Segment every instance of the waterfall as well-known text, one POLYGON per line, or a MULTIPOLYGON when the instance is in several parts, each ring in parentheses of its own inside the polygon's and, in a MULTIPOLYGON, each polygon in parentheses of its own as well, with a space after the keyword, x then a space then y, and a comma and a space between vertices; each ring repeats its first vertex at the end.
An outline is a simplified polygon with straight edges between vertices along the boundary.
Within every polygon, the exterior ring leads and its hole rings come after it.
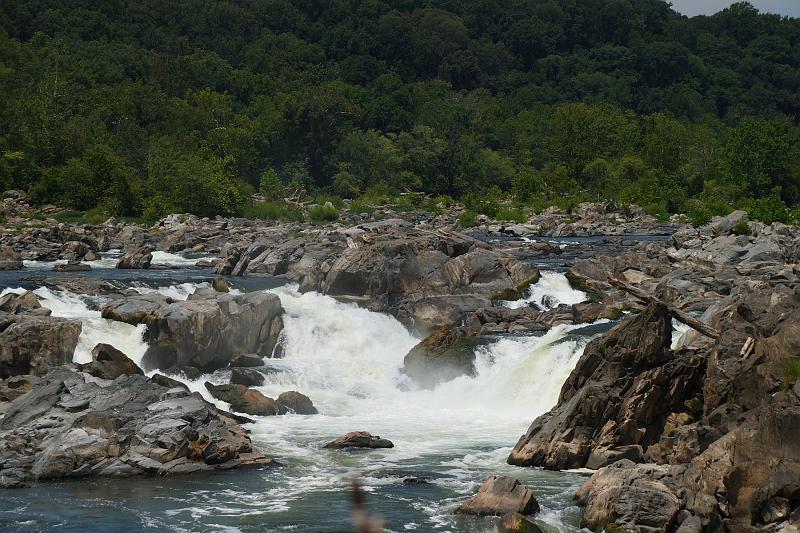
POLYGON ((571 305, 585 301, 587 297, 586 293, 572 288, 564 274, 556 272, 546 271, 541 273, 540 280, 528 288, 527 294, 524 298, 506 303, 507 307, 515 308, 526 307, 533 304, 543 309, 550 309, 561 304, 571 305))

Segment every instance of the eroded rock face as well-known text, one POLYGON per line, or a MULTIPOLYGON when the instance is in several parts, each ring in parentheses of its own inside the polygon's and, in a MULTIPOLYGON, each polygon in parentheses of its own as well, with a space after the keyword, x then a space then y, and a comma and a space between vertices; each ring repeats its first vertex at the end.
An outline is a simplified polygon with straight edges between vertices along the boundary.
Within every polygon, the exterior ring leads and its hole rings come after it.
POLYGON ((199 396, 179 388, 168 389, 140 375, 122 375, 114 380, 90 380, 83 374, 60 368, 49 373, 30 392, 15 399, 0 424, 0 477, 9 482, 87 476, 127 476, 139 474, 173 474, 271 464, 270 460, 253 447, 246 431, 199 396))
POLYGON ((0 312, 15 314, 32 314, 40 316, 50 316, 51 310, 42 307, 37 298, 32 292, 27 291, 21 294, 10 293, 0 298, 0 312))
POLYGON ((660 439, 668 417, 673 413, 686 411, 685 402, 696 395, 705 371, 705 359, 693 353, 673 354, 669 348, 672 328, 671 319, 665 307, 652 304, 640 314, 623 322, 602 337, 589 343, 575 368, 562 388, 557 406, 548 413, 537 418, 512 451, 508 461, 513 464, 559 469, 586 467, 598 468, 624 457, 641 461, 646 448, 660 439))
POLYGON ((43 375, 53 368, 71 362, 75 351, 82 328, 80 321, 29 314, 13 314, 0 312, 0 379, 16 375, 28 374, 43 375))
POLYGON ((374 436, 368 432, 360 431, 355 432, 351 432, 326 444, 324 447, 330 449, 363 448, 377 449, 378 448, 393 448, 393 443, 387 439, 382 438, 379 436, 374 436))
POLYGON ((524 515, 529 515, 539 512, 540 508, 532 490, 522 484, 516 479, 506 476, 490 476, 480 487, 477 494, 458 508, 455 513, 464 514, 470 514, 482 516, 493 515, 503 515, 509 513, 518 513, 524 515))
POLYGON ((278 296, 263 291, 236 295, 219 293, 210 289, 197 291, 185 301, 175 301, 158 294, 138 295, 112 300, 102 308, 102 317, 133 324, 147 324, 146 339, 151 345, 141 362, 146 371, 155 368, 164 369, 172 367, 196 367, 206 372, 225 367, 234 358, 243 353, 254 353, 266 358, 271 354, 283 325, 281 317, 283 311, 278 296))

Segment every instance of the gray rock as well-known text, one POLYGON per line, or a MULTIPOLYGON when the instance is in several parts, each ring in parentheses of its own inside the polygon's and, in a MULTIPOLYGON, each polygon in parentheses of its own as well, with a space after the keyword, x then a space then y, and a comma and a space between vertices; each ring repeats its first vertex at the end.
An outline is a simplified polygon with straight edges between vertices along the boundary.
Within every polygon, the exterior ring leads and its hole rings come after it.
POLYGON ((116 268, 121 269, 149 269, 152 261, 152 248, 147 246, 143 246, 125 252, 125 253, 117 262, 116 268))
POLYGON ((53 368, 71 362, 75 351, 82 328, 80 321, 52 317, 21 314, 0 313, 0 378, 24 374, 43 375, 53 368))
POLYGON ((243 354, 231 360, 230 365, 232 367, 241 367, 243 368, 260 367, 264 366, 264 361, 260 355, 254 354, 243 354))
POLYGON ((50 373, 28 393, 14 400, 7 414, 0 422, 0 487, 10 487, 29 480, 95 476, 126 476, 140 474, 174 474, 193 471, 269 465, 271 461, 253 447, 245 431, 229 417, 201 398, 186 391, 165 388, 141 375, 123 375, 112 381, 88 381, 86 375, 61 368, 50 373))
POLYGON ((134 324, 147 324, 146 340, 151 344, 142 361, 142 366, 146 369, 194 366, 206 372, 227 366, 233 358, 243 353, 254 353, 264 357, 270 355, 275 345, 282 323, 280 316, 283 312, 278 296, 264 291, 236 295, 218 293, 212 290, 195 292, 187 301, 174 301, 159 294, 139 295, 113 300, 102 308, 102 317, 134 324))

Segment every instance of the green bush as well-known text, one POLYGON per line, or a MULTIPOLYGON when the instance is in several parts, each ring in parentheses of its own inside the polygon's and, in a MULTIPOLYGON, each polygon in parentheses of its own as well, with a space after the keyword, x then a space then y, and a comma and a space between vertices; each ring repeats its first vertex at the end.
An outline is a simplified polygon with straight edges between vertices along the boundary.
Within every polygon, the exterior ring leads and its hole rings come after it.
POLYGON ((254 203, 248 206, 243 210, 243 214, 246 218, 264 220, 277 220, 289 222, 296 222, 304 220, 302 210, 295 206, 282 201, 274 202, 260 202, 254 203))
POLYGON ((519 223, 523 223, 527 221, 527 217, 525 213, 519 209, 509 208, 500 208, 497 213, 495 219, 501 221, 509 221, 519 223))
POLYGON ((784 369, 784 386, 788 388, 794 385, 800 378, 800 357, 793 357, 786 362, 784 369))
POLYGON ((273 168, 269 168, 260 176, 259 183, 259 192, 266 200, 279 200, 285 196, 285 187, 277 172, 273 168))
POLYGON ((782 199, 780 187, 776 187, 769 196, 750 201, 747 210, 751 218, 758 220, 766 224, 771 224, 775 222, 789 223, 791 220, 790 211, 782 199))
POLYGON ((309 214, 311 221, 318 225, 326 222, 332 222, 338 220, 339 216, 338 210, 334 207, 323 205, 315 205, 310 209, 309 214))
POLYGON ((468 228, 477 226, 478 224, 476 219, 477 215, 474 211, 466 210, 459 216, 458 221, 458 225, 464 228, 468 228))
POLYGON ((737 222, 731 231, 736 235, 741 235, 747 236, 751 235, 751 231, 749 225, 749 224, 746 220, 742 220, 737 222))

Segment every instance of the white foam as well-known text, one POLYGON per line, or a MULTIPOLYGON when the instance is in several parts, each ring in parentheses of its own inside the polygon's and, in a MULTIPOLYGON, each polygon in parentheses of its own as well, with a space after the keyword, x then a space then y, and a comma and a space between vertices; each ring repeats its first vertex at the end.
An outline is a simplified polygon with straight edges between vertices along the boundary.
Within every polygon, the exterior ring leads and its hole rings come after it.
POLYGON ((193 259, 184 257, 184 256, 163 251, 154 251, 152 254, 152 259, 151 264, 160 265, 185 266, 194 266, 198 263, 199 259, 195 258, 193 259))
POLYGON ((565 275, 562 273, 547 271, 543 271, 538 282, 530 286, 525 297, 519 300, 506 302, 507 307, 516 308, 526 307, 534 304, 544 309, 549 309, 562 304, 570 305, 584 301, 588 298, 585 292, 573 289, 570 285, 565 275))
POLYGON ((91 350, 99 343, 107 343, 122 351, 138 364, 148 347, 143 338, 146 329, 145 325, 134 326, 121 322, 103 319, 100 312, 89 308, 87 302, 93 299, 98 306, 104 299, 98 297, 81 296, 65 291, 52 291, 45 286, 34 291, 42 306, 52 310, 52 316, 81 320, 82 329, 73 359, 76 363, 85 363, 91 361, 91 350))
POLYGON ((15 294, 20 295, 24 294, 29 291, 26 291, 28 290, 21 287, 17 287, 15 288, 7 288, 0 291, 0 297, 6 296, 8 294, 15 294))

